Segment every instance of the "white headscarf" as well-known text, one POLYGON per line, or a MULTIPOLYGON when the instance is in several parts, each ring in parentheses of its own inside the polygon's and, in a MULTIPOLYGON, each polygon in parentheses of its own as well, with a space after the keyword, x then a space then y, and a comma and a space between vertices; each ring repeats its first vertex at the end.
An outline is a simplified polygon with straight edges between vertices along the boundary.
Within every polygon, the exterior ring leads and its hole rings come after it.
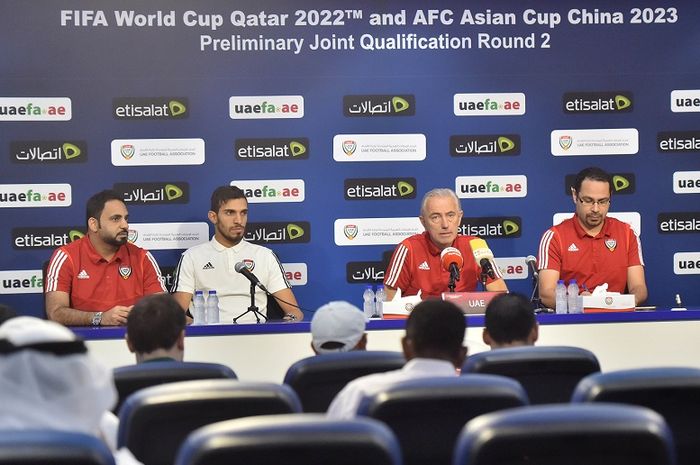
POLYGON ((98 436, 103 414, 111 409, 116 401, 117 395, 111 370, 89 356, 85 350, 80 353, 82 342, 78 341, 74 333, 60 324, 32 317, 17 317, 6 321, 0 328, 0 391, 4 400, 0 403, 0 429, 23 429, 42 428, 82 432, 98 436), (56 353, 73 351, 62 355, 56 353))

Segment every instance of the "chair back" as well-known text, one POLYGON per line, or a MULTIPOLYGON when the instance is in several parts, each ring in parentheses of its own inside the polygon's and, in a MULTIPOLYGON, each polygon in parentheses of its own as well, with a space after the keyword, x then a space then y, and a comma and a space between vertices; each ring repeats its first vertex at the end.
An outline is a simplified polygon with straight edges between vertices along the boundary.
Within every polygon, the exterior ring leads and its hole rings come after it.
POLYGON ((335 396, 348 382, 365 375, 399 369, 405 364, 405 358, 401 352, 386 351, 352 351, 348 352, 315 355, 295 362, 287 371, 283 382, 293 388, 300 398, 304 412, 325 412, 335 396))
POLYGON ((556 403, 568 403, 578 382, 587 375, 600 371, 600 365, 595 355, 586 349, 564 346, 522 346, 518 347, 497 349, 474 354, 468 357, 462 368, 462 374, 474 373, 493 374, 510 377, 520 382, 527 393, 531 404, 556 403))
POLYGON ((585 464, 606 465, 675 465, 671 432, 662 417, 649 409, 643 407, 603 403, 597 404, 559 404, 522 407, 488 414, 478 417, 466 424, 459 437, 455 449, 453 465, 581 465, 585 464))
POLYGON ((669 367, 665 368, 648 368, 607 372, 588 376, 579 383, 572 397, 572 402, 612 402, 639 405, 650 408, 663 416, 673 433, 676 447, 678 463, 682 465, 695 465, 700 463, 700 449, 698 421, 700 417, 700 369, 680 367, 669 367))
POLYGON ((113 411, 118 413, 123 402, 133 393, 144 388, 167 383, 182 381, 205 379, 236 379, 237 377, 234 371, 226 365, 215 363, 167 361, 158 361, 118 367, 113 370, 114 379, 118 393, 118 402, 113 411))
POLYGON ((171 383, 144 389, 129 397, 120 411, 117 443, 119 447, 125 446, 145 465, 172 465, 176 452, 189 433, 204 425, 225 420, 250 416, 301 412, 301 406, 295 393, 288 387, 271 383, 242 382, 235 380, 223 379, 219 380, 202 380, 171 383))
POLYGON ((377 394, 362 401, 358 409, 358 415, 364 415, 379 420, 388 425, 397 437, 400 444, 405 465, 450 465, 456 439, 466 422, 479 415, 493 411, 527 405, 528 401, 525 391, 516 381, 502 376, 473 374, 469 376, 415 379, 397 383, 377 394))
MULTIPOLYGON (((114 458, 105 443, 96 437, 82 433, 48 430, 24 430, 20 431, 3 431, 0 435, 0 465, 114 465, 114 458)), ((9 398, 4 401, 11 401, 9 398)))
POLYGON ((259 465, 281 464, 290 465, 328 464, 339 465, 401 465, 400 451, 396 438, 386 426, 375 420, 364 418, 345 420, 331 420, 320 414, 294 414, 290 415, 275 415, 226 421, 204 427, 191 434, 178 453, 175 465, 229 465, 234 464, 259 465))

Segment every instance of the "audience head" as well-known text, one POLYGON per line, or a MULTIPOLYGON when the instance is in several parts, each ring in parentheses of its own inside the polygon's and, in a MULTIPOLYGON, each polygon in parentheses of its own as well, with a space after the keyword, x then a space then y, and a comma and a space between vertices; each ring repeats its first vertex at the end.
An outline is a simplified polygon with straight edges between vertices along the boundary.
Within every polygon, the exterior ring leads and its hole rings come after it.
POLYGON ((0 325, 0 390, 5 400, 0 403, 0 429, 47 429, 80 432, 98 436, 102 415, 111 409, 117 401, 117 395, 111 370, 89 356, 84 342, 78 339, 73 332, 58 323, 28 316, 17 316, 0 325))
POLYGON ((12 308, 11 307, 4 304, 0 304, 0 324, 4 323, 5 321, 10 319, 16 317, 17 315, 16 311, 12 308))
POLYGON ((332 301, 322 306, 315 312, 311 322, 312 348, 316 354, 339 352, 345 352, 355 350, 365 350, 367 341, 365 330, 366 321, 363 312, 355 306, 345 301, 332 301))
POLYGON ((407 360, 414 358, 429 358, 446 360, 452 362, 456 368, 461 367, 468 349, 463 345, 466 328, 466 320, 462 311, 455 305, 448 301, 429 299, 421 302, 414 307, 409 316, 406 325, 406 334, 402 341, 404 354, 407 360))
POLYGON ((127 319, 126 339, 129 350, 136 355, 137 363, 155 359, 169 358, 179 361, 183 361, 184 351, 184 343, 186 319, 183 310, 171 294, 154 294, 144 297, 135 304, 127 319))
POLYGON ((483 341, 493 349, 512 346, 534 345, 538 337, 538 325, 531 302, 523 295, 516 293, 500 294, 492 299, 485 310, 485 326, 483 332, 483 341))

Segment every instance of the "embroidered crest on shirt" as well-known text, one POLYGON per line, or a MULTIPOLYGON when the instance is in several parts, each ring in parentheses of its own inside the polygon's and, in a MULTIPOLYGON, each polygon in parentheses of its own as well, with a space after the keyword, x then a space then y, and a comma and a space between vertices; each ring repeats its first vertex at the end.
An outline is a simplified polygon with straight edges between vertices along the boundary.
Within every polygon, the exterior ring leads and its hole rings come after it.
POLYGON ((130 276, 132 272, 132 270, 130 266, 120 266, 119 268, 119 272, 122 278, 127 280, 130 276))
POLYGON ((607 239, 605 242, 606 247, 607 247, 611 252, 615 250, 617 244, 615 239, 607 239))
POLYGON ((423 261, 418 267, 418 269, 422 270, 426 270, 429 271, 430 269, 429 265, 428 265, 427 261, 423 261))
POLYGON ((215 268, 211 262, 207 262, 203 267, 202 269, 205 270, 211 270, 215 269, 215 268))
POLYGON ((255 267, 255 262, 251 259, 244 259, 243 262, 246 266, 246 267, 249 271, 253 271, 255 267))
POLYGON ((572 244, 568 247, 568 251, 571 252, 575 252, 579 251, 579 250, 575 243, 570 243, 572 244))
POLYGON ((89 279, 90 277, 88 273, 83 269, 82 269, 77 276, 77 279, 89 279))

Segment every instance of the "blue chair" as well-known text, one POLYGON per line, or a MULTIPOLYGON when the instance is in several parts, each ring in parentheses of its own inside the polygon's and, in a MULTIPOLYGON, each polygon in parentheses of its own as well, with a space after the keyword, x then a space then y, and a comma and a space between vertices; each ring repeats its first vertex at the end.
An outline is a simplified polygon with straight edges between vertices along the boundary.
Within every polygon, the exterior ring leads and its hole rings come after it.
POLYGON ((700 416, 700 368, 669 367, 667 368, 648 368, 614 371, 588 376, 579 383, 572 397, 572 402, 612 402, 638 405, 650 408, 663 416, 674 435, 678 461, 679 465, 696 465, 700 463, 700 428, 697 423, 700 416))
POLYGON ((672 435, 663 418, 656 413, 643 407, 601 403, 597 404, 585 404, 545 405, 522 407, 488 414, 478 417, 466 424, 459 437, 455 449, 453 465, 585 465, 675 465, 672 435))
POLYGON ((317 355, 300 360, 291 365, 287 371, 283 383, 291 386, 300 398, 304 412, 325 412, 335 396, 348 382, 364 375, 400 369, 405 363, 405 358, 401 352, 386 351, 352 351, 346 352, 317 355))
POLYGON ((119 448, 125 446, 145 465, 172 465, 177 450, 189 433, 202 426, 219 421, 250 416, 301 412, 301 406, 296 395, 289 387, 271 383, 242 382, 235 380, 226 380, 220 379, 177 382, 143 389, 129 397, 120 411, 117 443, 119 448))
POLYGON ((528 405, 527 395, 519 383, 506 377, 474 374, 469 376, 416 379, 400 382, 371 397, 363 399, 358 408, 358 415, 368 416, 383 422, 391 428, 400 443, 405 465, 450 465, 456 438, 467 421, 482 414, 498 410, 528 405))
POLYGON ((257 465, 283 464, 290 465, 329 464, 338 465, 401 465, 401 455, 398 442, 388 427, 375 420, 364 418, 348 420, 331 420, 320 414, 275 415, 226 421, 204 427, 192 433, 178 452, 175 465, 230 465, 234 464, 257 465))
POLYGON ((157 361, 114 368, 113 372, 119 400, 113 411, 118 412, 123 402, 132 394, 140 389, 166 383, 182 381, 205 379, 236 379, 237 377, 234 371, 226 365, 214 363, 165 361, 157 361))
POLYGON ((474 373, 502 375, 515 379, 521 384, 527 393, 531 404, 556 403, 568 403, 578 382, 587 375, 601 371, 596 355, 586 349, 563 346, 521 346, 487 351, 468 356, 462 368, 462 375, 474 373))
MULTIPOLYGON (((29 430, 15 431, 5 430, 0 435, 0 465, 114 465, 114 459, 106 444, 95 436, 79 433, 49 430, 29 430)), ((12 401, 5 398, 5 402, 12 401)))

